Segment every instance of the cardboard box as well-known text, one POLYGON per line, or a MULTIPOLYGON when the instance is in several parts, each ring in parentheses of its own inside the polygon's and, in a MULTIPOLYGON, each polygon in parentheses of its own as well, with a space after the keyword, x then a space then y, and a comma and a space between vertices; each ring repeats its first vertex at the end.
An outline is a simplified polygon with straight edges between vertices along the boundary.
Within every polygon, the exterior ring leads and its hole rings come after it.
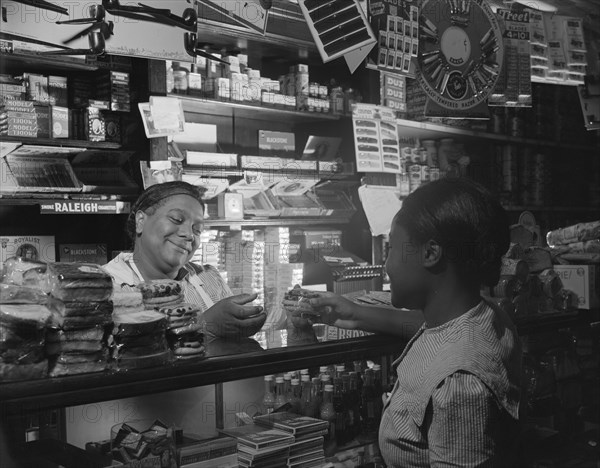
POLYGON ((312 327, 319 342, 326 341, 331 341, 354 338, 371 335, 372 333, 360 330, 354 330, 344 329, 329 325, 323 324, 316 324, 312 327))
POLYGON ((554 269, 562 281, 564 289, 572 291, 577 295, 579 303, 578 308, 587 310, 600 307, 600 278, 599 273, 600 265, 555 265, 554 269))
POLYGON ((36 261, 51 262, 55 261, 55 236, 21 235, 23 236, 0 236, 0 265, 4 263, 9 258, 17 256, 36 261))

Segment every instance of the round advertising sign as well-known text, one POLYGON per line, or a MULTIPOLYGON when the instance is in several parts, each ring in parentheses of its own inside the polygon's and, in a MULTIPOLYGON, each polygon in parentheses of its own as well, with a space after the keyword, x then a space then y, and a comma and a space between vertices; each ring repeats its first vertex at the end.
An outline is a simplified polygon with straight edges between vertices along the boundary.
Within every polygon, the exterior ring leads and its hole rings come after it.
POLYGON ((445 108, 461 110, 473 108, 487 99, 497 82, 502 69, 503 55, 503 45, 501 28, 498 19, 484 0, 424 0, 421 6, 419 25, 419 53, 417 63, 417 80, 430 99, 445 108))

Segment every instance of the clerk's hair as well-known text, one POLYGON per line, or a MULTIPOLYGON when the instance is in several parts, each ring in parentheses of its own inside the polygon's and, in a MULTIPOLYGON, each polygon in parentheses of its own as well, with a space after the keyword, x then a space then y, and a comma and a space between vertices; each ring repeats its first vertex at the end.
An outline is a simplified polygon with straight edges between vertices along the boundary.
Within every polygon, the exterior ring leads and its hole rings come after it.
POLYGON ((509 225, 506 211, 484 186, 464 178, 442 179, 423 185, 409 195, 403 202, 402 207, 395 217, 393 222, 405 229, 411 241, 420 244, 433 240, 442 246, 443 255, 447 261, 453 263, 464 280, 491 286, 498 284, 500 275, 501 257, 508 249, 510 242, 509 225))
POLYGON ((133 205, 129 214, 126 226, 127 233, 131 240, 135 243, 136 233, 136 222, 135 218, 138 211, 142 211, 149 215, 153 215, 158 208, 164 204, 169 197, 177 195, 187 195, 197 200, 202 207, 203 213, 205 210, 205 204, 201 197, 206 189, 181 181, 171 181, 150 186, 141 194, 133 205))

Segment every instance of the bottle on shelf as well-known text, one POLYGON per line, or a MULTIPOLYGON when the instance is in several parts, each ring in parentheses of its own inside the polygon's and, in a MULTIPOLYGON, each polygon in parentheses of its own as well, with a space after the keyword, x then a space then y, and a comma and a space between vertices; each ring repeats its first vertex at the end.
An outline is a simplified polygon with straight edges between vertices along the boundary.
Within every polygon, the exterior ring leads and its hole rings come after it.
POLYGON ((331 440, 335 441, 336 436, 335 431, 335 419, 336 415, 333 403, 333 393, 334 389, 333 385, 329 384, 325 386, 323 392, 323 399, 321 404, 319 413, 320 419, 324 420, 329 422, 329 430, 325 440, 331 440))
POLYGON ((172 67, 173 71, 174 85, 174 92, 178 94, 187 94, 188 90, 188 70, 181 66, 180 62, 174 62, 172 67))
POLYGON ((342 376, 345 372, 345 366, 344 364, 340 364, 335 366, 335 373, 333 377, 335 379, 341 379, 342 376))
POLYGON ((282 406, 286 403, 286 395, 284 389, 284 378, 278 375, 275 380, 275 401, 274 408, 276 409, 282 406))
POLYGON ((322 402, 321 383, 318 377, 314 377, 311 382, 310 397, 312 413, 312 417, 319 418, 319 409, 322 402))
POLYGON ((314 408, 312 402, 312 394, 311 396, 312 383, 309 375, 305 374, 302 374, 301 379, 301 392, 300 409, 300 413, 305 416, 315 417, 314 414, 314 408))
POLYGON ((288 399, 289 404, 290 403, 291 407, 289 411, 296 414, 301 414, 301 388, 299 379, 293 378, 295 379, 291 379, 290 389, 288 399))
POLYGON ((372 369, 373 371, 373 385, 375 396, 375 417, 378 422, 380 420, 383 407, 382 399, 383 387, 381 370, 381 366, 378 364, 374 364, 372 369))
POLYGON ((341 86, 336 86, 331 89, 330 96, 330 104, 331 112, 336 115, 342 115, 344 112, 344 93, 341 86))
POLYGON ((373 382, 373 373, 372 369, 366 369, 364 376, 364 382, 361 395, 360 407, 361 413, 361 432, 366 435, 371 435, 375 433, 377 427, 376 410, 375 406, 376 404, 376 397, 373 382))
POLYGON ((338 446, 344 445, 349 441, 347 427, 347 414, 341 378, 334 378, 334 385, 333 404, 335 412, 335 439, 338 446))
POLYGON ((360 432, 360 394, 358 388, 359 375, 353 371, 348 375, 349 385, 346 395, 346 403, 349 415, 350 433, 351 431, 352 438, 356 437, 360 432))
POLYGON ((272 412, 275 406, 275 397, 274 388, 273 375, 264 375, 264 382, 265 388, 262 402, 264 411, 267 414, 272 412))

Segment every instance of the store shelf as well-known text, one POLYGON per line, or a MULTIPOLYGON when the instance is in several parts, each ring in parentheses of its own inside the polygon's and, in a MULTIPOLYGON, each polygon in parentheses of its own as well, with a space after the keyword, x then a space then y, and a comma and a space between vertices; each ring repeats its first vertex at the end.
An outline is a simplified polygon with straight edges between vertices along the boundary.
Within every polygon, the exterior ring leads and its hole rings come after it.
MULTIPOLYGON (((296 346, 292 346, 294 337, 287 334, 287 347, 276 347, 264 349, 254 340, 229 341, 219 340, 206 343, 208 357, 195 363, 185 363, 168 366, 133 370, 117 373, 102 372, 43 379, 0 383, 0 412, 7 415, 53 408, 76 405, 162 392, 213 384, 264 375, 267 368, 269 373, 276 373, 294 369, 312 367, 316 364, 323 365, 349 360, 373 358, 388 354, 399 354, 404 344, 396 337, 381 335, 373 335, 345 340, 306 344, 300 340, 296 346)), ((517 318, 517 328, 521 335, 569 327, 588 325, 598 317, 597 311, 580 311, 571 313, 558 313, 517 318)))
POLYGON ((592 320, 597 320, 598 311, 580 310, 579 311, 559 312, 539 314, 519 317, 515 319, 516 326, 520 335, 526 335, 561 329, 571 327, 589 325, 592 320))
POLYGON ((78 147, 90 149, 119 149, 123 146, 119 143, 101 141, 97 142, 85 140, 59 139, 47 138, 30 138, 6 136, 1 136, 0 139, 6 142, 16 142, 28 145, 50 146, 65 147, 78 147))
POLYGON ((455 138, 481 139, 500 143, 558 148, 588 151, 597 151, 599 147, 570 143, 557 142, 550 139, 541 140, 529 138, 515 137, 503 134, 499 134, 469 129, 469 128, 402 119, 397 119, 398 131, 400 138, 407 137, 421 140, 426 139, 455 138))
POLYGON ((238 227, 246 227, 295 226, 315 226, 348 224, 349 218, 321 217, 319 218, 262 218, 239 220, 209 219, 203 221, 203 228, 214 228, 221 227, 225 228, 238 227))
POLYGON ((263 106, 255 104, 216 100, 198 97, 198 98, 173 94, 171 96, 178 98, 182 101, 184 112, 216 115, 229 117, 246 118, 257 120, 283 120, 290 124, 294 124, 323 121, 338 121, 342 116, 323 113, 290 110, 263 106))
POLYGON ((540 212, 538 211, 549 212, 595 212, 600 213, 600 207, 571 206, 567 207, 555 206, 519 206, 509 205, 503 207, 508 211, 515 211, 513 212, 527 211, 540 212))
POLYGON ((80 71, 94 71, 98 69, 98 65, 86 63, 85 57, 79 57, 40 55, 32 51, 31 53, 0 53, 0 61, 3 69, 18 68, 22 71, 32 69, 39 71, 67 71, 71 70, 80 71))
MULTIPOLYGON (((79 375, 0 384, 0 411, 5 415, 96 402, 213 384, 264 375, 267 368, 269 373, 274 373, 309 367, 356 359, 374 358, 382 355, 400 352, 402 345, 397 338, 380 335, 354 339, 293 346, 282 348, 245 352, 237 342, 222 342, 219 346, 235 348, 235 354, 210 357, 195 363, 187 363, 170 366, 131 370, 120 373, 91 373, 79 375)), ((210 353, 212 343, 208 343, 207 348, 210 353)))
POLYGON ((130 211, 130 200, 134 197, 122 195, 99 194, 47 193, 19 193, 17 194, 0 194, 0 206, 30 206, 39 205, 41 214, 128 214, 130 211))

